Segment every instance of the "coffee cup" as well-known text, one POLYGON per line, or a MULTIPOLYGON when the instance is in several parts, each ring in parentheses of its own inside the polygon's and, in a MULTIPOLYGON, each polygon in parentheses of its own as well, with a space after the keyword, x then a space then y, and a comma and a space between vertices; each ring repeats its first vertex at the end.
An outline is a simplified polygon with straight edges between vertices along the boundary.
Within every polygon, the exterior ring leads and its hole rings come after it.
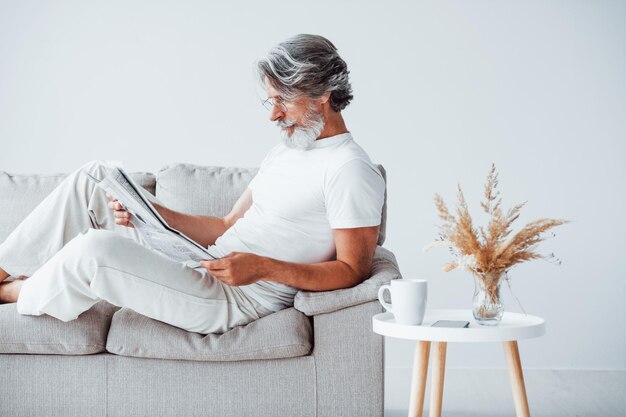
POLYGON ((427 299, 427 281, 422 279, 407 279, 403 278, 390 281, 390 285, 384 285, 379 288, 378 295, 379 301, 386 310, 393 313, 396 323, 407 325, 421 325, 424 317, 427 299), (385 290, 389 290, 391 297, 391 304, 384 301, 383 294, 385 290))

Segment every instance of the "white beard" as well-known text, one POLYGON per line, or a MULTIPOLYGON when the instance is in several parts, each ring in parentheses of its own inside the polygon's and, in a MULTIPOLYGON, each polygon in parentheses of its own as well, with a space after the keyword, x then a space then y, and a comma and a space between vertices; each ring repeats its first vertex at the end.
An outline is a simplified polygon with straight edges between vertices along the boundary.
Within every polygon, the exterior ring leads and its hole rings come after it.
MULTIPOLYGON (((295 126, 293 133, 290 135, 288 131, 289 130, 281 129, 281 133, 283 142, 286 146, 293 149, 306 150, 313 144, 320 135, 323 129, 325 124, 321 113, 316 113, 313 109, 309 109, 303 118, 302 126, 295 126)), ((289 120, 287 121, 278 121, 277 124, 280 127, 288 127, 296 125, 294 120, 289 120)))

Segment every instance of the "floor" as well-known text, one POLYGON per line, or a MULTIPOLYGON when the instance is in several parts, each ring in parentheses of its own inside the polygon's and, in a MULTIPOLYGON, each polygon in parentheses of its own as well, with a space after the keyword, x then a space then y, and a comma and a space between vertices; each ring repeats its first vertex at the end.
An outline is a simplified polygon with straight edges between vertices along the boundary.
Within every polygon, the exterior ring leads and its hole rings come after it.
MULTIPOLYGON (((564 370, 524 370, 525 383, 531 416, 536 417, 626 417, 626 371, 564 370)), ((512 394, 507 370, 463 369, 446 369, 443 399, 443 407, 442 417, 515 417, 512 394)), ((387 368, 385 374, 385 417, 406 417, 408 412, 411 370, 404 368, 387 368)), ((429 376, 423 415, 428 417, 430 374, 429 376)))

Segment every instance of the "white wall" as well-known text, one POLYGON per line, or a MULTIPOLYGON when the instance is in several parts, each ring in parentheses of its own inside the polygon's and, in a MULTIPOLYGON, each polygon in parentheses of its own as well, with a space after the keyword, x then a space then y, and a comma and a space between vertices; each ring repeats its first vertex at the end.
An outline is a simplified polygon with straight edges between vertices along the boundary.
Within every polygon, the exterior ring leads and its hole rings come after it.
MULTIPOLYGON (((528 313, 547 318, 547 336, 519 343, 525 368, 626 369, 626 303, 624 195, 626 132, 626 4, 618 1, 436 2, 306 2, 158 2, 0 1, 0 169, 15 173, 47 173, 70 170, 91 159, 119 159, 130 169, 154 171, 167 163, 180 161, 211 165, 257 166, 267 149, 279 141, 277 129, 269 122, 253 80, 253 61, 276 43, 293 34, 303 32, 323 34, 334 42, 350 67, 356 100, 343 114, 356 140, 389 171, 389 218, 387 247, 395 252, 405 277, 426 277, 430 283, 429 308, 470 308, 474 283, 466 272, 441 273, 440 268, 448 258, 446 251, 423 253, 420 249, 437 235, 437 217, 432 198, 439 191, 450 203, 460 180, 474 214, 479 215, 478 204, 490 162, 497 163, 505 206, 529 200, 517 227, 538 217, 560 217, 573 220, 542 246, 545 252, 554 252, 564 261, 560 268, 539 260, 513 269, 512 289, 528 313)), ((505 367, 500 345, 466 345, 449 346, 448 367, 505 367)), ((411 366, 413 343, 387 339, 387 368, 411 366)), ((508 289, 504 290, 507 311, 521 311, 508 289)))

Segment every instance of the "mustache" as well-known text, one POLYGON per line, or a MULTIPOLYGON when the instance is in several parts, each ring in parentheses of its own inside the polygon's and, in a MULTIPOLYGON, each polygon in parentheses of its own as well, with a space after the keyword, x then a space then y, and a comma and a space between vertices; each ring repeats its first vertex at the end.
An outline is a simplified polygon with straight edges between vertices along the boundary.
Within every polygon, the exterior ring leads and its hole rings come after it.
POLYGON ((297 123, 296 122, 295 120, 278 120, 276 123, 277 126, 281 128, 288 128, 293 126, 297 123))

